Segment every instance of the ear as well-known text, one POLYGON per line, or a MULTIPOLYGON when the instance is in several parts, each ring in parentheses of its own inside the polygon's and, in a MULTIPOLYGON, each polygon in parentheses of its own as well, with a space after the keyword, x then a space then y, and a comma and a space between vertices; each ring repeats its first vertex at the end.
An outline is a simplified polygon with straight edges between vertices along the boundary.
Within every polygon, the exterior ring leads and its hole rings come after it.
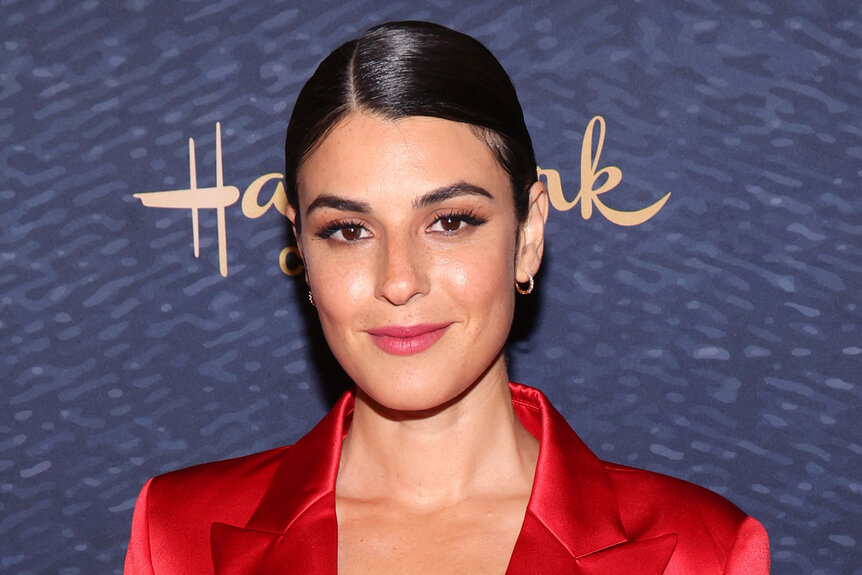
POLYGON ((284 212, 290 223, 295 240, 296 239, 299 256, 302 261, 303 267, 305 271, 306 282, 308 281, 307 266, 303 251, 303 247, 300 232, 296 225, 298 213, 295 207, 288 203, 284 212))
POLYGON ((515 279, 520 283, 525 283, 529 281, 529 276, 537 273, 541 263, 544 247, 544 231, 549 212, 549 202, 548 195, 545 185, 542 181, 537 181, 531 187, 529 193, 529 203, 527 215, 520 228, 519 235, 520 242, 518 247, 515 274, 515 279))
POLYGON ((296 224, 298 214, 296 209, 292 204, 287 203, 285 210, 285 215, 288 219, 290 223, 293 233, 294 237, 297 242, 297 246, 302 256, 302 250, 301 239, 299 231, 296 224))

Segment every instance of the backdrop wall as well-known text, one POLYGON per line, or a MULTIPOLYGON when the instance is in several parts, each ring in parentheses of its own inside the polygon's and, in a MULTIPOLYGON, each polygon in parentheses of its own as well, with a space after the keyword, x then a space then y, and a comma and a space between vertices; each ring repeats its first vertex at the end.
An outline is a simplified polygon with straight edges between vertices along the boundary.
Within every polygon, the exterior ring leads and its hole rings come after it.
POLYGON ((296 93, 324 54, 369 26, 389 19, 431 19, 474 35, 491 48, 514 78, 554 204, 548 227, 547 256, 534 296, 520 299, 518 336, 511 346, 512 378, 542 388, 592 448, 604 458, 682 477, 719 491, 765 524, 772 539, 774 573, 862 574, 862 443, 860 431, 862 318, 862 12, 855 1, 543 1, 428 2, 54 1, 2 0, 0 29, 0 573, 120 573, 135 499, 146 478, 169 470, 294 442, 324 414, 338 387, 321 385, 331 365, 308 323, 310 312, 279 208, 283 134, 296 93), (166 199, 152 191, 211 189, 166 199))

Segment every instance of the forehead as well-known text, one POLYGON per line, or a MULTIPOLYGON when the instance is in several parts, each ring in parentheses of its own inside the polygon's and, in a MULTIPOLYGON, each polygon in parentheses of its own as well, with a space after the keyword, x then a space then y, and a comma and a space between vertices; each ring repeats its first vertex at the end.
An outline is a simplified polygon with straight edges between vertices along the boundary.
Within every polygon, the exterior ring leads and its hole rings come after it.
POLYGON ((459 182, 481 186, 496 196, 509 193, 509 176, 498 162, 495 155, 472 126, 438 118, 415 116, 391 120, 372 114, 355 112, 350 114, 337 124, 302 164, 298 177, 301 204, 307 204, 314 196, 324 193, 369 196, 411 196, 459 182))

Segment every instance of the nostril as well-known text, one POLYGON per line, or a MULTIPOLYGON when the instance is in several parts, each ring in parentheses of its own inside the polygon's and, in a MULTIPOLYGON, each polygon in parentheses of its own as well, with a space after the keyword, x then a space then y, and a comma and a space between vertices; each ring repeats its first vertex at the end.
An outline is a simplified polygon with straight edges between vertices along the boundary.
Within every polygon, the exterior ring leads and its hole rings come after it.
POLYGON ((379 275, 379 296, 387 300, 394 305, 403 305, 409 302, 417 295, 427 292, 427 272, 423 269, 424 261, 421 254, 417 254, 409 242, 393 240, 386 247, 379 275))

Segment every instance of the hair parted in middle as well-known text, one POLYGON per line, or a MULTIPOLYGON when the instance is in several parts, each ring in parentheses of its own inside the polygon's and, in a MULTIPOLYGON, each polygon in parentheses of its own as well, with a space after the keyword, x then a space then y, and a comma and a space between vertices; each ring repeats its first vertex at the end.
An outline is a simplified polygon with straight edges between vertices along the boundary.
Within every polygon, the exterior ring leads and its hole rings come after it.
POLYGON ((285 177, 287 200, 297 210, 296 227, 300 227, 297 174, 302 162, 313 151, 335 125, 352 112, 367 112, 392 120, 413 116, 433 117, 469 124, 489 147, 509 176, 515 201, 516 218, 521 222, 526 217, 530 188, 537 180, 535 155, 514 85, 502 66, 486 47, 472 37, 437 24, 415 21, 385 23, 370 29, 361 36, 342 45, 324 59, 299 93, 288 126, 285 144, 285 177))

